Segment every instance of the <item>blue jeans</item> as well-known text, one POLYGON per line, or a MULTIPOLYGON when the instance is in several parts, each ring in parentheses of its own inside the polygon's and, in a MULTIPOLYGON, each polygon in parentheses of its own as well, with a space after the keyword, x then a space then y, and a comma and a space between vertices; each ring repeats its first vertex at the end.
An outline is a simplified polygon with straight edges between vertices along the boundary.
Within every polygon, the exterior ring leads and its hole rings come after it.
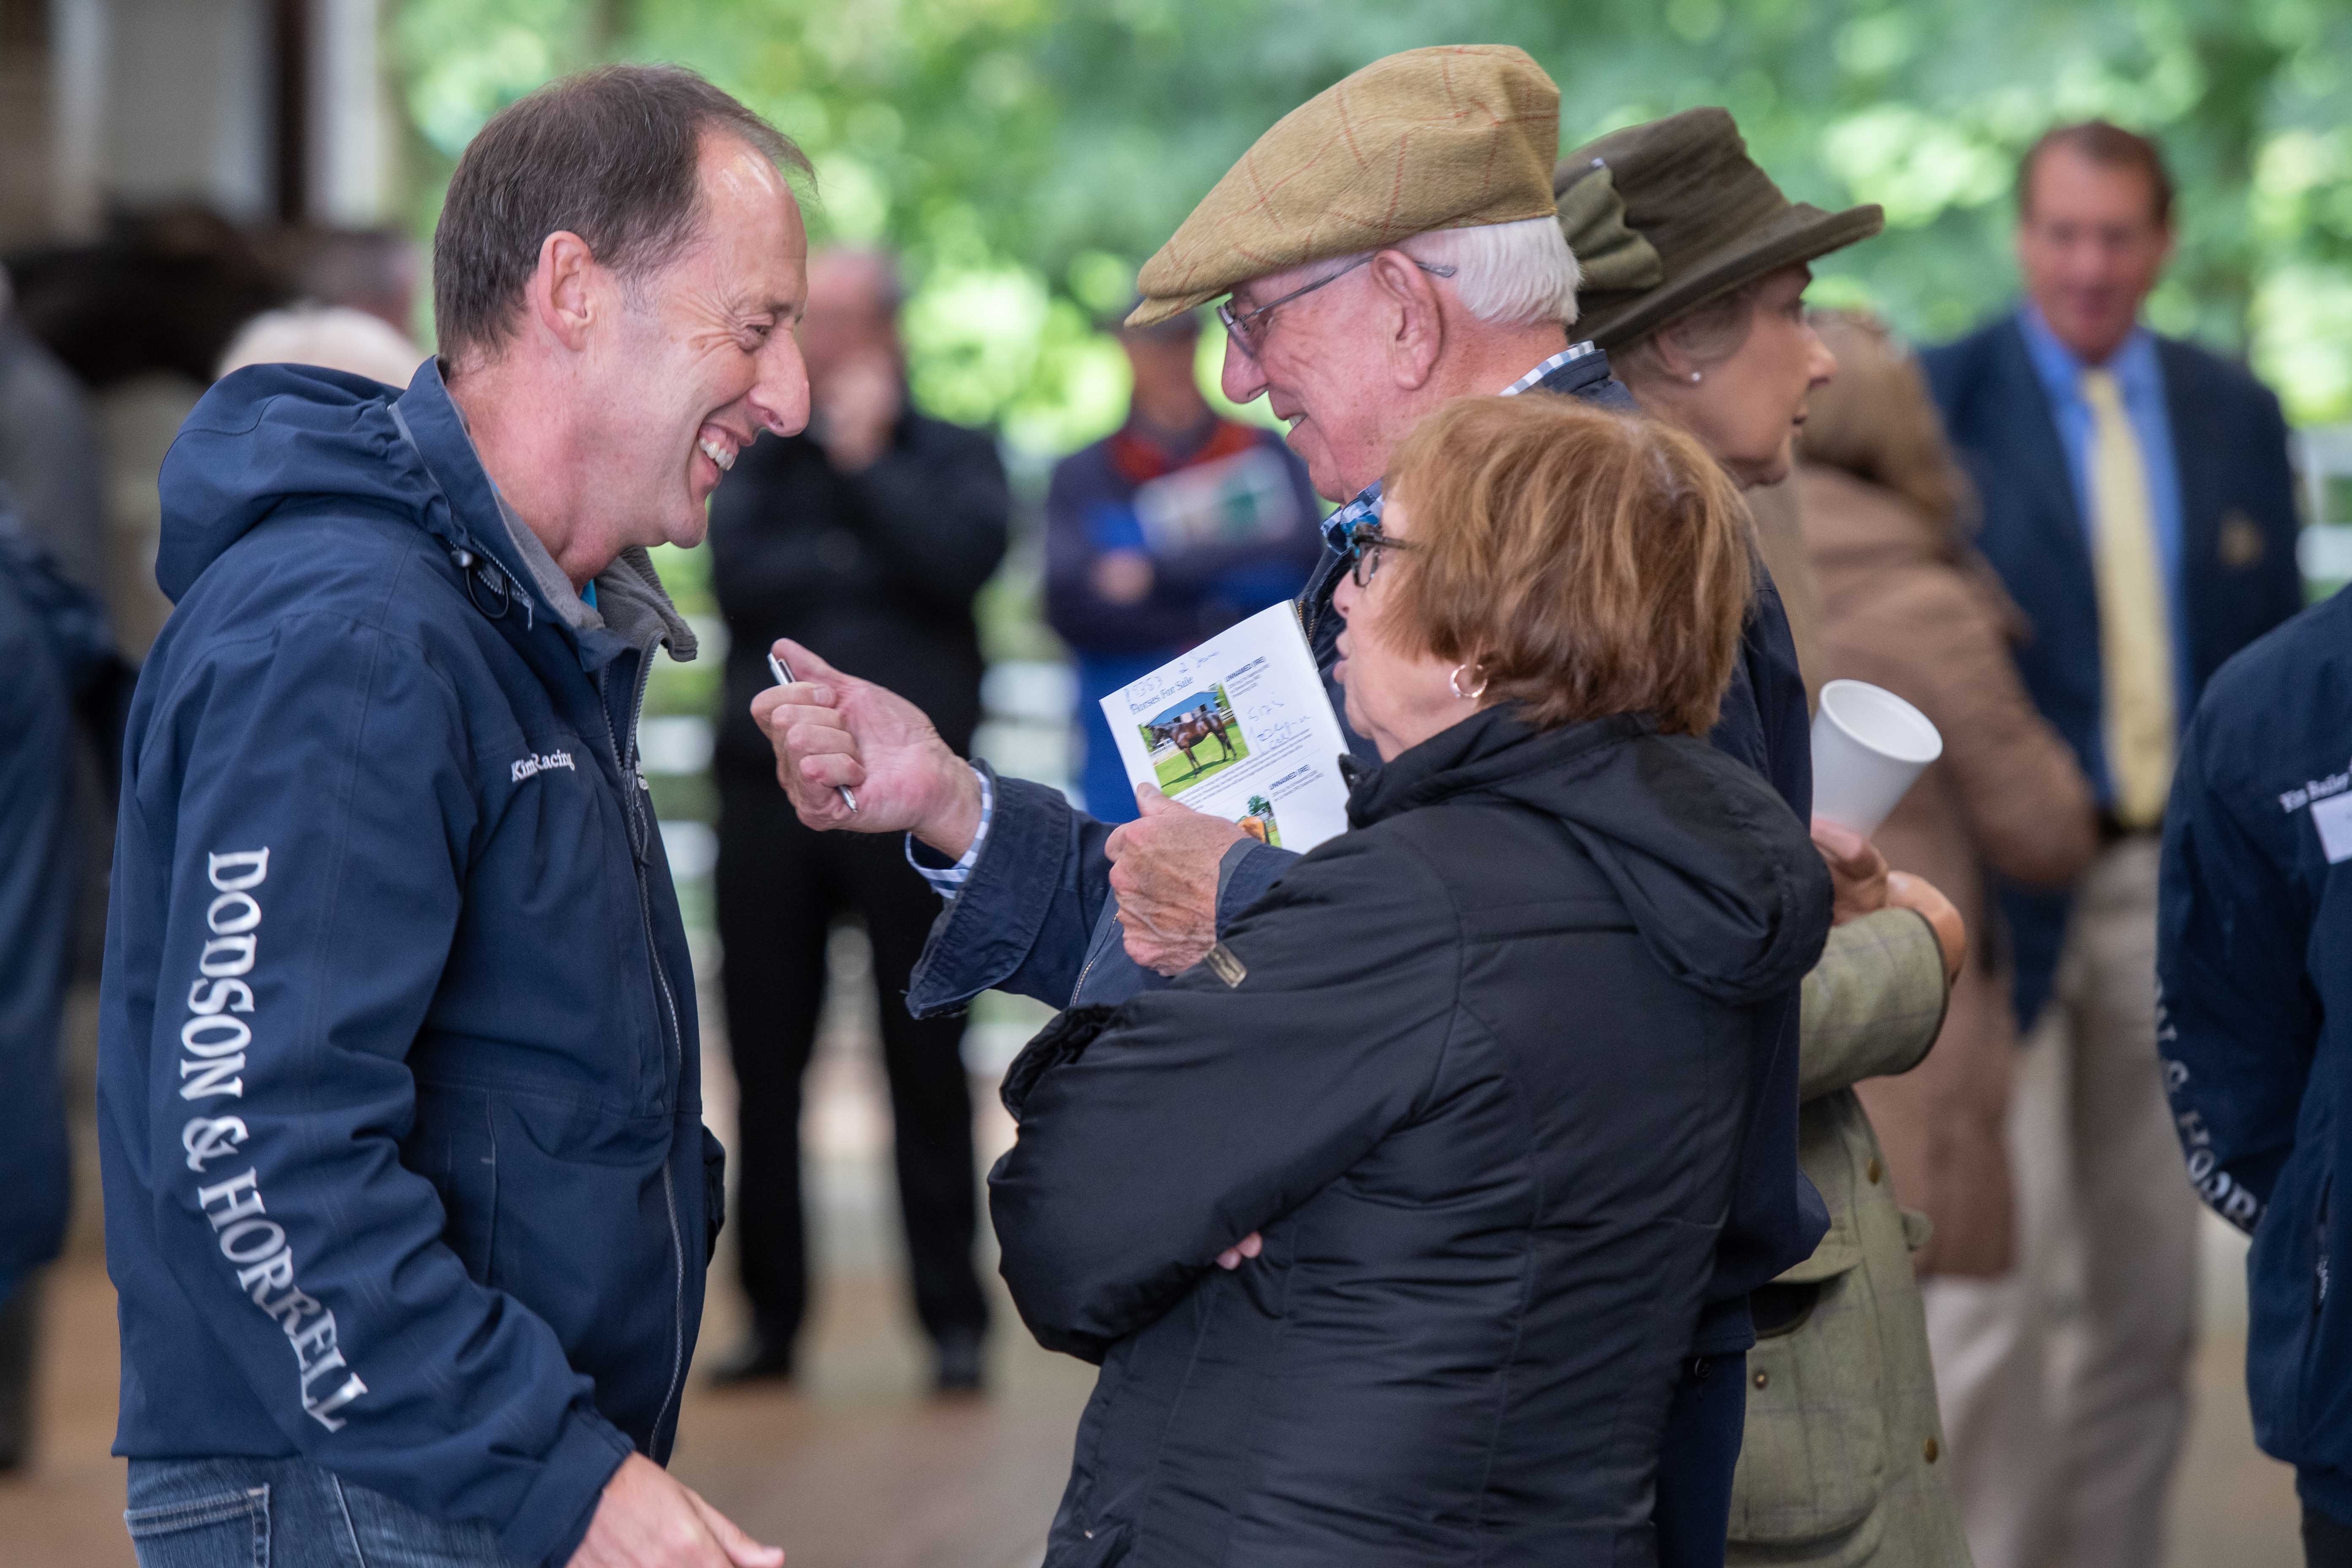
POLYGON ((130 1461, 126 1521, 141 1568, 521 1568, 499 1551, 496 1530, 485 1523, 445 1523, 376 1492, 341 1480, 324 1468, 301 1459, 226 1458, 130 1461))

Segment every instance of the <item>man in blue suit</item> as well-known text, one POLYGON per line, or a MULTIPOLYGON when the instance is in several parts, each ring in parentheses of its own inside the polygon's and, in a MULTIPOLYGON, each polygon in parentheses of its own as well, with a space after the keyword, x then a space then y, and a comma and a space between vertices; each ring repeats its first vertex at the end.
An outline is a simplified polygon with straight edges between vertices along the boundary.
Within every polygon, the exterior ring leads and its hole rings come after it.
POLYGON ((1982 548, 2034 626, 2018 658, 2037 706, 2073 744, 2101 797, 2106 846, 2081 883, 2058 896, 2006 889, 2000 902, 2015 948, 2018 1014, 2040 1056, 2023 1079, 2016 1115, 2063 1135, 2021 1142, 2022 1265, 2008 1281, 1939 1283, 1928 1301, 1958 1483, 1978 1563, 1992 1568, 2042 1559, 2120 1566, 2161 1561, 2162 1503, 2186 1419, 2186 1374, 2194 1335, 2195 1201, 2181 1175, 2156 1058, 2154 969, 2158 835, 2181 726, 2207 679, 2231 656, 2301 607, 2292 479, 2279 402, 2242 367, 2142 327, 2138 311, 2172 251, 2171 183, 2153 142, 2100 121, 2048 132, 2021 163, 2017 247, 2027 300, 1968 338, 1922 356, 1935 395, 1984 493, 1982 548), (2079 1250, 2081 1354, 2044 1413, 2043 1325, 2058 1234, 2079 1250))

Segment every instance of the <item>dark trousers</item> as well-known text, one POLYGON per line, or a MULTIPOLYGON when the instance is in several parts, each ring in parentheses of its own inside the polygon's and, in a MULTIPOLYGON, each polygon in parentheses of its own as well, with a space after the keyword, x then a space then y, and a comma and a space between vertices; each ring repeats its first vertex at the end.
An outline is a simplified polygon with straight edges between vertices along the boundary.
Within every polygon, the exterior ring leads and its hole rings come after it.
POLYGON ((2307 1568, 2352 1568, 2352 1526, 2305 1501, 2302 1507, 2302 1537, 2307 1568))
POLYGON ((0 1303, 0 1473, 16 1468, 28 1458, 33 1426, 34 1384, 40 1313, 40 1271, 36 1268, 21 1279, 5 1303, 0 1303))
POLYGON ((1744 1434, 1746 1353, 1738 1352, 1685 1360, 1675 1388, 1661 1447, 1654 1509, 1659 1568, 1722 1568, 1725 1559, 1734 1474, 1744 1434))
POLYGON ((717 923, 724 950, 723 993, 740 1099, 739 1133, 732 1154, 741 1177, 730 1224, 756 1332, 772 1347, 789 1347, 803 1323, 808 1294, 807 1237, 801 1171, 802 1080, 814 1043, 824 984, 827 930, 838 916, 860 917, 872 944, 884 1060, 893 1107, 896 1170, 917 1314, 932 1339, 984 1331, 988 1310, 973 1261, 978 1207, 969 1084, 960 1054, 963 1018, 913 1019, 907 1011, 903 992, 940 901, 905 859, 901 836, 814 832, 801 826, 773 779, 722 781, 715 886, 717 923))

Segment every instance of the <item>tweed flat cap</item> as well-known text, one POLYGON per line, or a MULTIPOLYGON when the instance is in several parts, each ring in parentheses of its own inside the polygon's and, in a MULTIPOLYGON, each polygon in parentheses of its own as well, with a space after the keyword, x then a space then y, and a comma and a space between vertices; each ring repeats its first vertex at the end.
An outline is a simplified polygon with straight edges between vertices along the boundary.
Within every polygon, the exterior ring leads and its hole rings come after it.
POLYGON ((1558 144, 1558 88, 1530 57, 1514 47, 1470 46, 1420 48, 1376 60, 1277 121, 1218 183, 1139 275, 1144 302, 1128 318, 1130 327, 1147 326, 1219 297, 1244 281, 1308 262, 1376 249, 1430 230, 1499 224, 1554 216, 1550 173, 1558 144))
POLYGON ((1582 268, 1578 330, 1607 353, 1622 349, 1688 311, 1780 268, 1812 259, 1876 234, 1883 227, 1883 208, 1872 204, 1836 213, 1789 201, 1767 174, 1750 160, 1732 116, 1721 108, 1699 108, 1611 133, 1562 158, 1554 174, 1557 207, 1564 233, 1582 268))

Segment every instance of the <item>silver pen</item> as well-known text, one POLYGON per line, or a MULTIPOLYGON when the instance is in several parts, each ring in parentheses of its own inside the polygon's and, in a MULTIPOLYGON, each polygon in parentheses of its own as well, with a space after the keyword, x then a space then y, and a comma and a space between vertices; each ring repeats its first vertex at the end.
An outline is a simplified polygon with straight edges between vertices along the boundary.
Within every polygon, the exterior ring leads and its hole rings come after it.
MULTIPOLYGON (((794 684, 796 679, 788 666, 772 651, 767 658, 767 663, 772 676, 778 685, 794 684)), ((851 814, 856 814, 859 809, 854 792, 847 786, 836 785, 836 790, 851 814)))

